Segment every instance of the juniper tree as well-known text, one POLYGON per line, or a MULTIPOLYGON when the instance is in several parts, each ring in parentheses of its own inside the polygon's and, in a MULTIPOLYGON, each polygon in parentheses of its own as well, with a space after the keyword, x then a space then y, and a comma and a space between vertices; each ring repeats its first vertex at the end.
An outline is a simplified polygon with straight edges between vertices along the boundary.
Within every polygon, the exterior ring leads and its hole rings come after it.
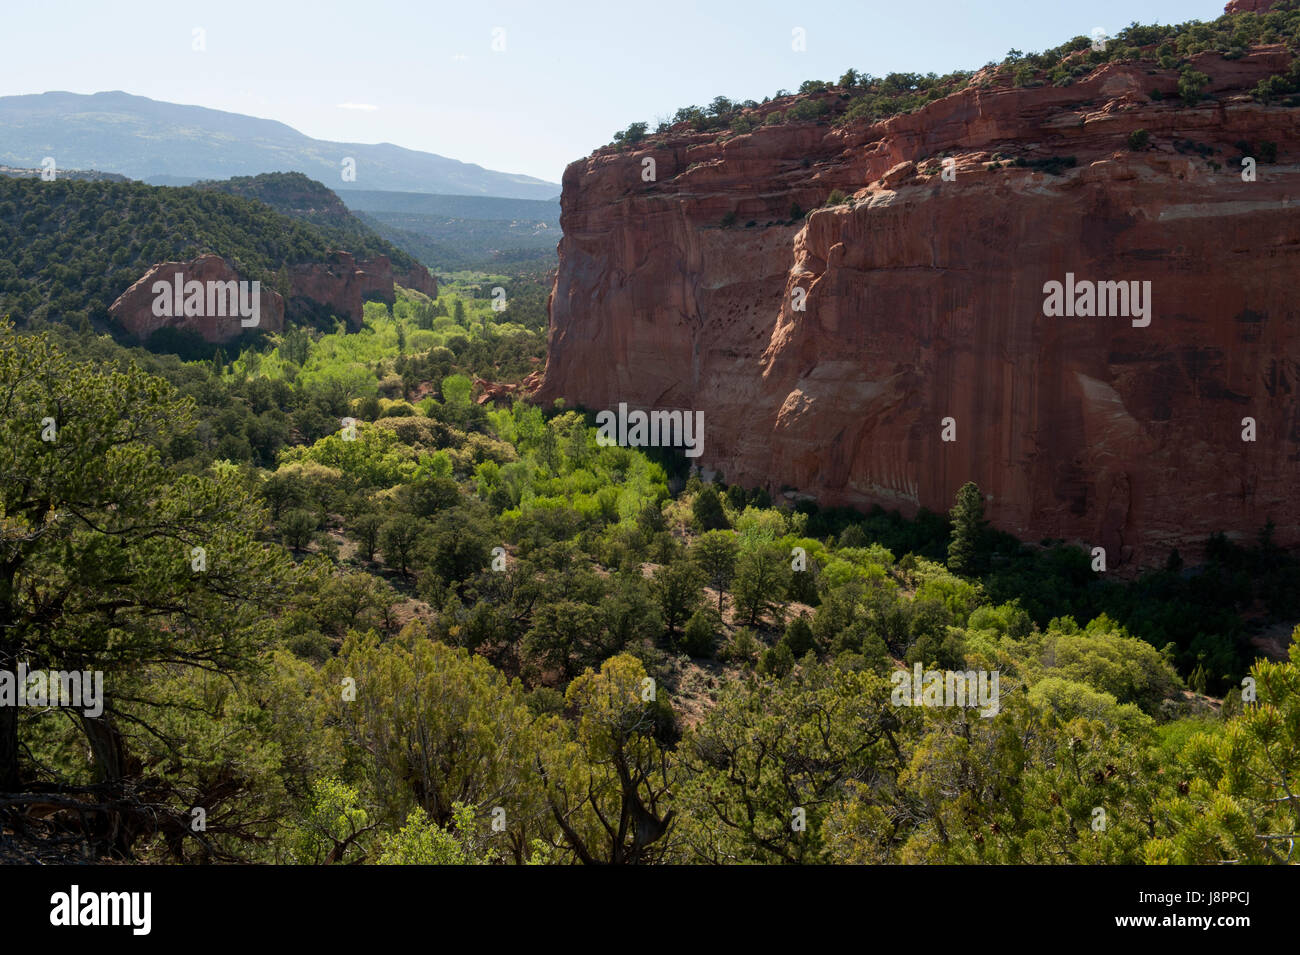
MULTIPOLYGON (((7 322, 0 322, 0 670, 14 670, 21 661, 30 669, 103 671, 106 701, 101 717, 77 719, 102 784, 112 796, 133 766, 119 727, 114 688, 129 680, 133 705, 148 704, 153 686, 137 677, 153 664, 230 674, 251 671, 270 636, 270 610, 283 605, 295 574, 284 553, 259 541, 267 515, 233 467, 218 467, 203 475, 177 473, 164 456, 172 441, 195 428, 194 404, 164 381, 132 365, 124 371, 104 371, 90 363, 75 364, 43 335, 19 336, 7 322)), ((39 715, 0 705, 0 792, 16 793, 25 787, 23 728, 39 715)))
POLYGON ((968 481, 958 491, 955 505, 950 512, 953 529, 948 551, 948 566, 955 574, 974 575, 978 573, 979 550, 985 522, 983 518, 983 499, 977 484, 968 481))

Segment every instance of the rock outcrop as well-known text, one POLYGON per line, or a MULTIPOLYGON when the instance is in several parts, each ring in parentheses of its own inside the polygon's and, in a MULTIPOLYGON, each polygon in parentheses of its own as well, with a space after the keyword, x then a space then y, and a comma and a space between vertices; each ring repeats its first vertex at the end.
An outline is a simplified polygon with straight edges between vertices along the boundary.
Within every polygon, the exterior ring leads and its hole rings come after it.
POLYGON ((394 284, 413 289, 435 299, 438 295, 438 283, 423 265, 396 275, 386 254, 358 263, 350 252, 331 252, 329 263, 293 266, 289 270, 289 280, 293 290, 290 299, 290 314, 294 309, 294 299, 301 299, 306 306, 325 306, 341 317, 347 319, 348 327, 355 331, 361 327, 363 303, 370 300, 380 301, 391 306, 396 299, 394 284))
MULTIPOLYGON (((198 308, 177 307, 174 295, 160 308, 155 306, 159 296, 153 290, 159 280, 173 283, 179 275, 182 289, 190 281, 206 283, 240 283, 244 279, 220 256, 208 254, 187 262, 166 262, 154 266, 111 305, 108 312, 130 333, 142 342, 160 328, 168 327, 197 332, 206 342, 225 343, 254 328, 275 332, 283 329, 287 306, 282 296, 270 288, 260 287, 260 304, 257 326, 223 308, 211 309, 206 301, 198 308)), ((358 264, 349 252, 333 251, 328 262, 297 265, 288 269, 291 293, 287 311, 292 316, 325 309, 344 319, 353 331, 362 326, 364 300, 376 299, 391 305, 395 300, 395 283, 436 298, 437 282, 423 266, 396 275, 388 258, 382 255, 358 264)))
POLYGON ((431 298, 436 298, 438 293, 436 280, 426 267, 418 266, 411 269, 394 273, 394 282, 402 287, 419 292, 431 298))
POLYGON ((1276 4, 1277 0, 1230 0, 1225 9, 1225 13, 1229 14, 1246 13, 1256 13, 1267 12, 1276 4))
POLYGON ((490 405, 509 408, 519 395, 531 393, 541 384, 541 374, 534 371, 517 383, 494 382, 477 377, 473 381, 473 387, 478 393, 475 402, 480 405, 490 405))
POLYGON ((978 482, 992 523, 1029 541, 1056 537, 1106 548, 1111 567, 1162 562, 1173 546, 1192 555, 1214 530, 1249 537, 1272 518, 1279 543, 1300 543, 1300 309, 1293 285, 1300 254, 1300 109, 1261 105, 1243 93, 1291 61, 1281 46, 1258 48, 1237 59, 1198 54, 1192 66, 1210 77, 1211 99, 1190 108, 1178 99, 1178 73, 1110 63, 1069 87, 967 89, 912 113, 877 123, 764 125, 742 136, 674 130, 661 142, 622 151, 609 147, 570 165, 564 175, 559 269, 551 298, 549 359, 536 399, 603 408, 703 410, 706 423, 702 467, 720 470, 727 481, 813 495, 822 504, 946 510, 964 481, 978 482), (1143 327, 1128 317, 1049 317, 1045 312, 1046 283, 1067 281, 1150 282, 1151 321, 1143 327), (1244 181, 1240 143, 1259 161, 1256 181, 1244 181), (1052 172, 1033 162, 1073 157, 1052 172), (642 181, 646 158, 654 159, 655 181, 642 181), (847 201, 823 208, 834 190, 847 201))
POLYGON ((113 302, 108 311, 129 332, 143 342, 155 332, 168 327, 197 332, 205 341, 216 343, 226 342, 254 328, 275 332, 283 329, 285 310, 283 298, 275 291, 259 285, 256 300, 251 282, 247 282, 220 256, 208 253, 187 262, 166 262, 156 265, 113 302), (201 283, 198 297, 193 296, 193 282, 201 283))
POLYGON ((352 254, 344 251, 332 251, 327 262, 295 265, 288 268, 291 290, 290 315, 312 308, 324 307, 345 320, 352 330, 360 329, 363 318, 363 302, 371 297, 391 305, 394 299, 392 266, 386 255, 358 264, 352 254))

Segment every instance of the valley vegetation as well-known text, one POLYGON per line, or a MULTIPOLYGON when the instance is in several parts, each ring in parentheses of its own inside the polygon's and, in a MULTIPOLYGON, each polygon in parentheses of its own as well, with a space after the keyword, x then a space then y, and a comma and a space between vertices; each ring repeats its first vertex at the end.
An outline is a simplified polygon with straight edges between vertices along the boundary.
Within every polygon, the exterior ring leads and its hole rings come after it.
POLYGON ((459 277, 434 300, 403 292, 393 308, 369 302, 362 332, 294 327, 235 353, 192 362, 122 346, 87 329, 0 330, 0 667, 104 670, 108 699, 101 719, 62 709, 0 707, 0 796, 6 859, 112 858, 162 862, 495 863, 1286 862, 1300 816, 1291 783, 1300 755, 1300 659, 1262 659, 1248 639, 1265 621, 1295 620, 1297 563, 1264 533, 1250 548, 1215 539, 1201 568, 1170 566, 1127 584, 1093 573, 1085 552, 1050 541, 1030 546, 987 529, 975 486, 963 489, 950 515, 830 511, 733 485, 703 482, 668 452, 598 446, 590 410, 475 399, 487 382, 516 382, 540 366, 545 347, 544 284, 484 275, 459 277), (1000 672, 1000 711, 893 704, 891 673, 913 667, 1000 672), (41 440, 44 418, 58 422, 57 441, 41 440), (491 308, 496 286, 508 289, 506 311, 491 308))

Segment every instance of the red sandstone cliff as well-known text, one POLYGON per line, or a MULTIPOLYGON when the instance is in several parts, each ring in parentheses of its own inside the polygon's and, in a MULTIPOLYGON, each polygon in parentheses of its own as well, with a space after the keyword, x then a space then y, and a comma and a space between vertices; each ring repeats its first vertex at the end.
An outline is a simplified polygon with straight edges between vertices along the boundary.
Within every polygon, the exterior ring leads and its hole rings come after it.
MULTIPOLYGON (((161 328, 172 327, 196 331, 207 341, 215 343, 228 341, 253 328, 244 324, 253 320, 240 314, 237 307, 230 307, 231 300, 222 295, 209 302, 207 293, 208 283, 239 283, 242 277, 220 256, 208 253, 189 262, 168 262, 157 264, 120 296, 109 308, 109 312, 128 331, 142 341, 161 328), (183 290, 186 283, 196 281, 203 284, 204 292, 201 305, 195 300, 194 312, 186 314, 184 295, 179 303, 172 292, 178 277, 183 290), (155 284, 161 282, 168 286, 168 291, 155 291, 155 284), (160 310, 171 314, 158 315, 160 310)), ((283 329, 285 308, 282 296, 269 288, 259 287, 258 311, 256 328, 274 332, 283 329)), ((252 289, 250 284, 245 293, 245 301, 252 303, 252 289)))
POLYGON ((417 291, 431 298, 437 298, 437 281, 425 266, 417 266, 411 269, 393 273, 395 283, 401 287, 417 291))
POLYGON ((1109 64, 1070 87, 970 89, 879 124, 773 126, 732 137, 677 131, 666 142, 623 153, 609 147, 569 166, 564 177, 559 271, 552 295, 549 360, 538 401, 560 398, 583 406, 699 409, 705 412, 704 466, 721 470, 728 481, 810 493, 823 503, 946 510, 964 481, 979 483, 993 524, 1030 541, 1053 536, 1107 548, 1111 565, 1160 562, 1174 545, 1191 552, 1214 530, 1250 535, 1272 517, 1279 542, 1300 543, 1300 338, 1294 282, 1300 257, 1300 110, 1260 105, 1241 93, 1290 62, 1280 46, 1231 60, 1208 54, 1193 58, 1216 98, 1189 109, 1177 100, 1177 73, 1109 64), (1044 283, 1078 279, 1151 281, 1154 317, 1144 329, 1123 318, 1049 318, 1044 315, 1044 283), (1276 142, 1280 164, 1259 165, 1258 182, 1243 182, 1234 143, 1276 142), (1058 177, 1024 168, 989 168, 994 154, 1031 159, 1074 155, 1078 165, 1058 177), (816 209, 837 188, 852 200, 787 224, 792 203, 816 209), (1151 134, 1148 148, 1130 152, 1127 137, 1140 128, 1151 134), (941 152, 957 159, 954 182, 938 175, 941 152), (1187 153, 1187 140, 1219 150, 1207 159, 1187 153), (656 159, 657 182, 641 181, 644 157, 656 159), (1241 440, 1246 416, 1257 421, 1257 441, 1241 440), (942 441, 942 420, 955 418, 956 442, 942 441), (793 290, 805 290, 806 311, 792 309, 793 290))
POLYGON ((394 301, 393 278, 391 264, 385 255, 359 265, 352 254, 342 251, 333 251, 327 263, 314 263, 291 266, 288 271, 291 285, 291 312, 303 305, 320 305, 329 308, 340 318, 344 318, 351 329, 356 330, 362 326, 364 300, 371 297, 378 298, 390 304, 394 301))
POLYGON ((289 268, 293 299, 301 298, 307 302, 326 306, 345 319, 353 330, 361 328, 363 316, 363 301, 371 299, 380 300, 391 306, 395 300, 395 283, 433 297, 437 295, 436 281, 426 268, 418 267, 395 275, 389 258, 383 255, 358 263, 349 252, 333 251, 329 263, 293 266, 289 268))
MULTIPOLYGON (((290 313, 321 306, 331 310, 354 330, 362 326, 364 300, 374 298, 391 305, 395 300, 395 283, 436 298, 436 281, 423 266, 395 275, 390 260, 382 255, 358 264, 350 253, 335 250, 327 262, 290 266, 290 313)), ((241 278, 225 260, 215 255, 203 255, 189 262, 169 262, 156 265, 113 303, 109 310, 125 329, 142 341, 161 327, 169 326, 198 332, 207 342, 227 342, 248 330, 237 317, 220 317, 214 314, 185 315, 182 311, 170 317, 155 315, 153 286, 160 278, 170 282, 180 273, 183 281, 237 281, 241 278)), ((282 297, 274 291, 262 287, 262 308, 258 327, 275 332, 283 328, 286 306, 282 297)))
POLYGON ((1225 13, 1229 14, 1266 12, 1274 6, 1277 0, 1232 0, 1225 6, 1225 13))

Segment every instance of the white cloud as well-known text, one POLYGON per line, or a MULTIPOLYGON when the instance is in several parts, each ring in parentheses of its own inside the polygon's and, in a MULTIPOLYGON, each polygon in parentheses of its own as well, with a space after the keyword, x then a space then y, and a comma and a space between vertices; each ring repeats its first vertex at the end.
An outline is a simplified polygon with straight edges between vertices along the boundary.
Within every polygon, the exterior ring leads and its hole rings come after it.
POLYGON ((376 105, 361 103, 353 103, 349 102, 337 104, 337 108, 353 110, 370 111, 374 111, 380 109, 376 105))

